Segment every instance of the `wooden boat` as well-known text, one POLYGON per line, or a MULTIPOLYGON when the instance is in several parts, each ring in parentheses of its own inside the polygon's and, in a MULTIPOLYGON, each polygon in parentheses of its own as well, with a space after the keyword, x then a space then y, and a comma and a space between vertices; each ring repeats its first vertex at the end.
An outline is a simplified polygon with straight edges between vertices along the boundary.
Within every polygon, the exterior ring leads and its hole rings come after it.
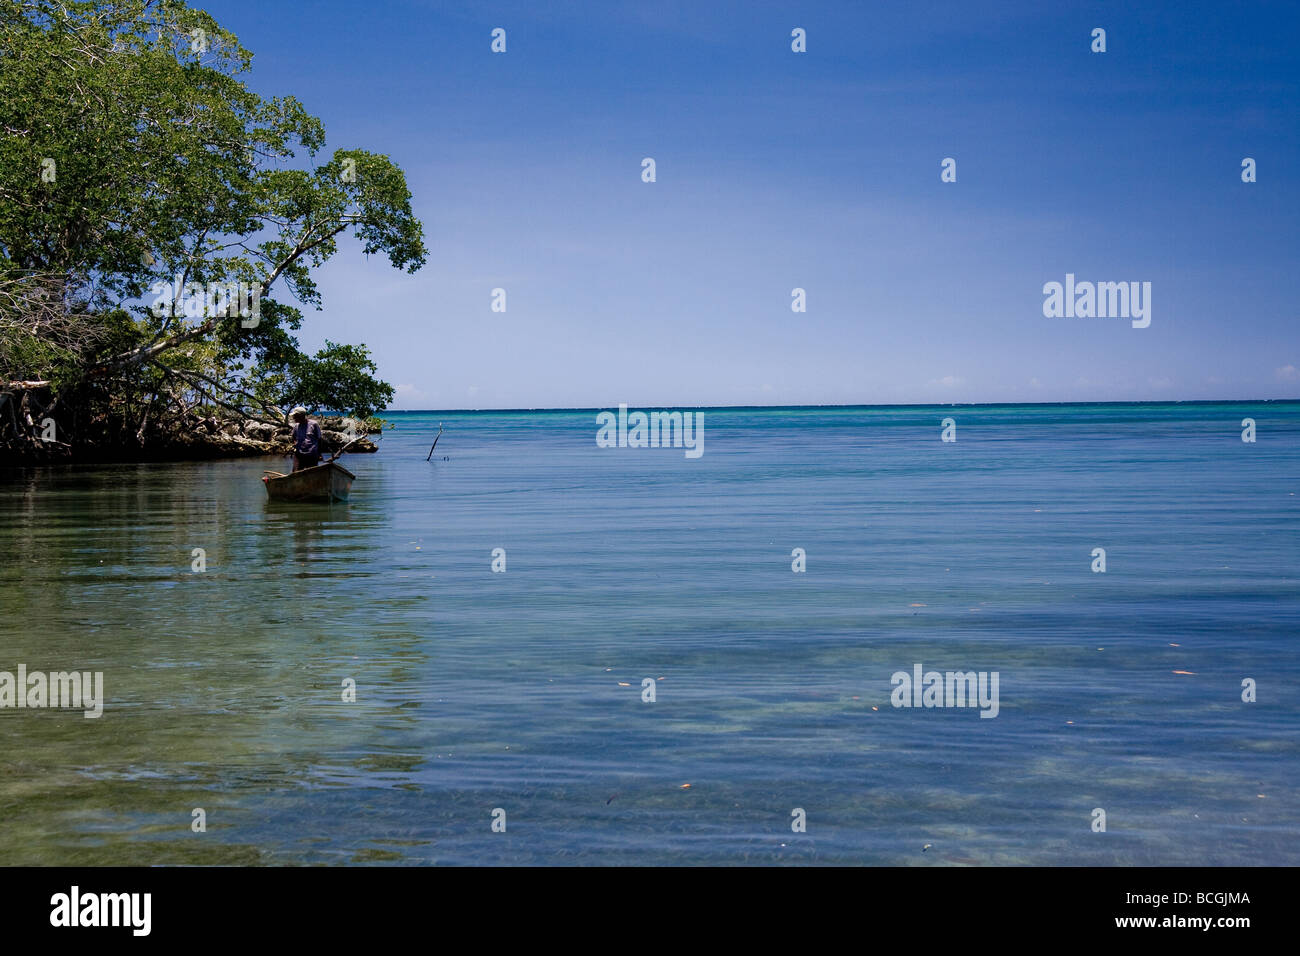
POLYGON ((275 501, 331 502, 347 500, 355 475, 331 460, 324 463, 288 474, 265 471, 263 479, 269 499, 275 501))

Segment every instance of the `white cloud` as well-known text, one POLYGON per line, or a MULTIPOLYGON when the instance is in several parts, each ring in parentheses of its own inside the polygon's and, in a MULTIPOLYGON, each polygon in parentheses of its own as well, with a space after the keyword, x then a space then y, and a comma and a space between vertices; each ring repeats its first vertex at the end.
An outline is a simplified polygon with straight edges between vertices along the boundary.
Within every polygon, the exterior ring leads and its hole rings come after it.
POLYGON ((1296 366, 1292 364, 1288 364, 1275 370, 1275 374, 1278 380, 1283 381, 1295 381, 1300 378, 1300 370, 1297 370, 1296 366))
POLYGON ((428 397, 426 393, 412 384, 399 384, 394 387, 395 397, 395 402, 402 404, 420 401, 428 397))
POLYGON ((948 375, 940 379, 932 380, 927 384, 933 386, 937 385, 950 388, 958 386, 964 383, 964 379, 952 375, 948 375))

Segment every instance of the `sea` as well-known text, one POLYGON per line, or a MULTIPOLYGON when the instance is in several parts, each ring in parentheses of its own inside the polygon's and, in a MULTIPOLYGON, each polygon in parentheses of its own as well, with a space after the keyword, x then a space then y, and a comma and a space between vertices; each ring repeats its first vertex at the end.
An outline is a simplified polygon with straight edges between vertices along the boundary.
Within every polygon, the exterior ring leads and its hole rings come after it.
POLYGON ((342 457, 356 478, 347 504, 269 503, 260 476, 283 459, 44 467, 0 472, 0 860, 7 864, 782 865, 1300 865, 1300 402, 681 409, 701 415, 704 453, 691 458, 682 447, 599 447, 597 410, 390 412, 376 452, 342 457), (31 674, 102 674, 102 714, 70 706, 17 706, 19 666, 31 674))

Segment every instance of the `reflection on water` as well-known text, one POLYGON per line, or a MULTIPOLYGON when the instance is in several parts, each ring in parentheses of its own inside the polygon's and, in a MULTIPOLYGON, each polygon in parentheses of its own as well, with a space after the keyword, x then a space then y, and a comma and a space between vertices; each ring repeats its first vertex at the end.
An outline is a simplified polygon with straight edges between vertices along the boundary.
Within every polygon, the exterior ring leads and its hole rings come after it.
POLYGON ((13 863, 685 863, 1298 863, 1296 589, 1300 407, 1276 403, 1247 406, 710 411, 708 452, 698 462, 650 449, 596 449, 592 413, 401 415, 376 456, 352 456, 353 500, 332 506, 267 502, 260 478, 267 461, 27 469, 0 478, 0 670, 103 670, 108 703, 99 721, 72 711, 0 709, 0 858, 13 863), (894 710, 889 676, 918 662, 938 670, 999 670, 1002 712, 991 721, 970 710, 894 710), (1259 445, 1243 445, 1230 426, 1249 414, 1262 424, 1259 445), (423 461, 440 419, 447 461, 423 461), (938 442, 938 420, 956 415, 958 444, 938 442), (1090 550, 1108 548, 1108 573, 1090 574, 1090 550), (1242 677, 1259 680, 1259 703, 1240 702, 1242 677), (808 833, 790 832, 793 807, 807 809, 808 833), (1090 832, 1093 808, 1107 809, 1108 833, 1090 832), (507 833, 490 832, 492 808, 507 810, 507 833), (807 550, 808 571, 791 574, 792 548, 807 550), (496 547, 507 549, 507 573, 490 571, 496 547), (640 700, 644 677, 657 679, 655 703, 640 700), (191 831, 193 809, 205 810, 207 833, 191 831))

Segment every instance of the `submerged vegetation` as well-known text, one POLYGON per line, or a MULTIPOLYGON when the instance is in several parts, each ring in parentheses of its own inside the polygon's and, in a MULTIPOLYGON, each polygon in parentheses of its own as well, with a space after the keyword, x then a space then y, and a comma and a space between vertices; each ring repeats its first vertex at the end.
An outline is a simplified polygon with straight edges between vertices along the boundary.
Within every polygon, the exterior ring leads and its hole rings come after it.
POLYGON ((426 261, 422 226, 414 216, 404 174, 388 157, 357 149, 338 149, 326 158, 323 124, 291 96, 263 99, 242 83, 253 56, 209 15, 175 0, 123 0, 109 3, 0 0, 0 453, 20 457, 150 458, 161 448, 187 447, 202 432, 225 432, 229 422, 283 426, 285 408, 295 403, 366 419, 393 399, 364 345, 330 343, 309 357, 298 346, 303 307, 322 305, 312 273, 337 252, 340 237, 352 236, 366 255, 383 254, 394 268, 414 273, 426 261))

